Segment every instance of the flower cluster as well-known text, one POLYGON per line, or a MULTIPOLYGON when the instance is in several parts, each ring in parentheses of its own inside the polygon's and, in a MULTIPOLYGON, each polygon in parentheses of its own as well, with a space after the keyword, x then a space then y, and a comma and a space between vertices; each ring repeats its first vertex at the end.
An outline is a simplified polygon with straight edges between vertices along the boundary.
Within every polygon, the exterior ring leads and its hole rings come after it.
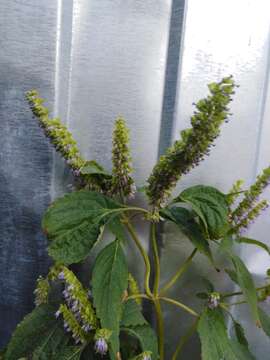
POLYGON ((244 181, 240 179, 235 182, 229 192, 227 197, 227 201, 228 205, 232 205, 241 194, 242 190, 242 187, 244 183, 244 181))
POLYGON ((259 197, 270 182, 270 167, 268 167, 263 170, 262 174, 258 175, 255 182, 248 190, 244 192, 244 197, 236 208, 231 215, 233 221, 235 225, 234 230, 235 233, 238 233, 247 229, 249 225, 253 223, 255 220, 261 213, 264 210, 268 207, 268 201, 264 200, 258 202, 259 197))
POLYGON ((209 154, 210 147, 219 134, 221 124, 227 120, 229 114, 227 106, 232 99, 231 95, 234 94, 235 83, 231 76, 223 79, 218 83, 213 83, 208 86, 211 94, 206 98, 201 100, 195 105, 197 109, 191 119, 192 128, 181 131, 181 139, 176 141, 167 151, 165 155, 161 156, 157 164, 154 168, 148 180, 147 194, 152 205, 157 209, 165 205, 166 200, 170 195, 172 190, 181 176, 197 165, 203 160, 204 156, 209 154))
POLYGON ((217 292, 213 292, 209 295, 208 300, 208 304, 207 304, 209 308, 213 310, 214 309, 218 307, 220 302, 220 294, 217 292))
POLYGON ((108 341, 112 333, 110 330, 102 328, 103 329, 98 329, 95 334, 94 341, 95 339, 95 343, 94 347, 97 354, 98 353, 103 356, 104 355, 107 353, 108 349, 108 341))
MULTIPOLYGON (((129 273, 128 276, 128 287, 129 293, 132 297, 132 295, 136 295, 140 294, 140 290, 137 282, 131 273, 129 273)), ((139 306, 142 302, 141 298, 136 298, 135 300, 139 306)))
POLYGON ((31 90, 26 93, 26 98, 34 115, 38 118, 40 126, 42 127, 46 135, 54 146, 57 151, 59 151, 62 156, 66 161, 67 165, 71 168, 73 174, 78 183, 79 187, 86 187, 91 190, 100 191, 104 191, 102 181, 95 176, 90 176, 86 174, 82 174, 81 171, 86 162, 81 155, 76 142, 72 135, 64 124, 62 124, 59 118, 49 118, 49 110, 43 105, 44 101, 39 95, 36 90, 31 90))
POLYGON ((95 313, 93 308, 89 300, 89 293, 83 288, 81 284, 76 277, 71 271, 64 267, 58 275, 58 279, 65 282, 65 288, 63 292, 64 299, 66 304, 62 304, 59 309, 56 313, 56 318, 62 313, 64 320, 64 326, 67 331, 71 331, 74 338, 76 342, 83 342, 91 330, 96 329, 97 325, 97 321, 95 313))
POLYGON ((34 289, 35 299, 35 305, 37 306, 48 303, 48 299, 49 289, 50 287, 48 279, 41 276, 39 276, 37 280, 37 285, 35 291, 34 289))
POLYGON ((131 176, 132 171, 130 150, 129 147, 129 133, 125 123, 125 119, 119 118, 115 121, 115 126, 113 134, 112 160, 113 166, 112 172, 113 176, 112 181, 112 193, 130 197, 134 196, 135 190, 135 186, 134 181, 131 176))

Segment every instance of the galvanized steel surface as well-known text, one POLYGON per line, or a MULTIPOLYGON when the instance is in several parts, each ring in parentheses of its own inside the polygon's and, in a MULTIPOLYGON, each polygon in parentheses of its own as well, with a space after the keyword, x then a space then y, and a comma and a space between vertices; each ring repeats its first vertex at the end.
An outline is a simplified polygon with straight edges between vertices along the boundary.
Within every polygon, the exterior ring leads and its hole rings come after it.
MULTIPOLYGON (((48 101, 53 113, 59 115, 73 133, 84 156, 100 161, 106 168, 110 169, 111 134, 114 120, 119 113, 125 117, 131 130, 132 147, 137 185, 142 185, 160 153, 177 137, 180 130, 188 126, 193 102, 206 95, 206 84, 232 73, 240 86, 232 109, 234 114, 230 123, 223 127, 222 135, 210 157, 183 179, 177 190, 200 182, 210 184, 227 191, 235 179, 244 178, 249 185, 260 170, 269 163, 270 106, 269 77, 269 40, 270 6, 267 0, 188 1, 184 10, 184 0, 139 0, 133 1, 113 0, 84 0, 8 1, 0 0, 0 21, 1 43, 0 64, 1 172, 0 179, 1 213, 0 272, 0 342, 4 344, 15 325, 32 306, 32 293, 37 275, 46 273, 49 260, 46 255, 46 241, 40 230, 40 221, 42 214, 51 200, 65 192, 70 182, 70 176, 62 161, 52 150, 29 111, 24 99, 24 91, 36 87, 48 101)), ((172 293, 187 303, 194 302, 194 285, 201 286, 198 274, 215 279, 220 289, 229 289, 229 284, 224 274, 213 273, 203 257, 199 256, 190 271, 172 293)), ((163 282, 172 273, 173 269, 191 250, 189 243, 177 235, 174 228, 168 228, 162 252, 163 282)), ((172 306, 166 306, 168 354, 169 359, 175 342, 190 321, 189 316, 173 312, 172 306)), ((244 307, 241 313, 235 310, 235 315, 241 317, 246 324, 254 352, 259 360, 266 360, 270 345, 260 330, 254 328, 244 307)), ((260 249, 248 248, 242 254, 248 266, 259 282, 264 278, 264 271, 270 261, 260 249)), ((249 234, 269 244, 268 234, 270 227, 269 214, 260 219, 249 234)), ((199 359, 199 342, 196 338, 186 348, 183 359, 199 359)), ((138 261, 133 248, 128 251, 131 265, 138 261)), ((139 222, 141 234, 148 243, 147 228, 139 222)), ((142 276, 141 268, 137 276, 142 276)))

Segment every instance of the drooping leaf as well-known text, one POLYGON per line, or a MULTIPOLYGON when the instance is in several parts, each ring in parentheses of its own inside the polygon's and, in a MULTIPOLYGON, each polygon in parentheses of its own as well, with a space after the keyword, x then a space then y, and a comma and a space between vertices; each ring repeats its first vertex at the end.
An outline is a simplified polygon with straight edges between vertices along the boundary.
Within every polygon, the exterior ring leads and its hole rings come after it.
POLYGON ((205 309, 200 318, 198 326, 198 330, 201 342, 202 348, 202 360, 221 360, 219 359, 228 360, 254 360, 253 355, 245 347, 238 343, 228 338, 227 331, 223 314, 220 309, 205 309))
POLYGON ((125 327, 121 328, 121 330, 126 332, 130 335, 135 337, 139 340, 142 352, 146 351, 150 351, 152 353, 151 356, 151 360, 158 360, 158 347, 157 338, 155 333, 152 328, 148 325, 141 325, 143 326, 125 327))
POLYGON ((92 160, 91 161, 87 161, 84 166, 80 169, 81 174, 86 175, 101 175, 107 177, 111 177, 111 175, 99 164, 96 161, 92 160))
POLYGON ((124 327, 134 326, 147 324, 147 322, 143 316, 141 312, 140 307, 136 302, 136 301, 131 299, 124 303, 122 317, 121 322, 121 326, 124 327))
POLYGON ((124 254, 119 241, 115 239, 115 241, 106 246, 100 253, 97 258, 94 266, 92 278, 92 284, 94 304, 99 319, 103 328, 107 328, 113 331, 110 340, 113 353, 116 354, 119 350, 119 326, 121 318, 122 306, 122 299, 124 291, 127 289, 128 283, 128 270, 124 254))
POLYGON ((28 356, 38 347, 43 343, 46 337, 50 336, 52 328, 54 328, 56 321, 54 314, 55 308, 48 305, 42 305, 37 307, 29 314, 25 317, 15 330, 9 343, 7 349, 5 356, 5 360, 17 360, 22 357, 28 356))
POLYGON ((238 322, 234 320, 233 319, 233 324, 236 337, 238 342, 242 345, 248 348, 248 342, 246 338, 244 330, 241 324, 238 322))
POLYGON ((266 335, 270 337, 270 317, 263 309, 259 307, 259 314, 262 328, 266 335))
POLYGON ((236 271, 235 271, 231 269, 225 269, 225 271, 228 275, 232 281, 238 285, 239 285, 238 280, 238 279, 236 271))
POLYGON ((205 226, 205 227, 208 232, 211 239, 217 239, 224 235, 228 229, 228 205, 226 195, 221 192, 215 188, 208 186, 201 185, 197 185, 189 188, 183 191, 175 200, 175 202, 184 202, 190 205, 195 213, 197 214, 205 226))
POLYGON ((205 238, 198 223, 194 219, 193 214, 188 210, 184 208, 178 207, 173 207, 165 209, 161 212, 162 216, 178 225, 181 230, 198 250, 209 258, 211 262, 213 261, 211 252, 210 247, 208 242, 205 238))
POLYGON ((55 201, 48 209, 43 219, 42 226, 50 241, 49 250, 49 254, 57 261, 67 265, 81 261, 86 257, 97 240, 99 235, 101 226, 105 224, 111 217, 122 209, 121 205, 106 197, 98 193, 84 190, 71 193, 55 201))
POLYGON ((239 243, 243 243, 257 246, 262 248, 263 249, 270 255, 270 251, 269 247, 265 244, 257 240, 245 237, 239 237, 235 240, 239 243))
POLYGON ((234 265, 237 278, 237 282, 243 292, 245 299, 249 305, 253 316, 255 320, 258 325, 260 324, 260 320, 258 310, 258 302, 256 289, 251 275, 249 271, 241 259, 236 255, 231 254, 232 261, 234 265))

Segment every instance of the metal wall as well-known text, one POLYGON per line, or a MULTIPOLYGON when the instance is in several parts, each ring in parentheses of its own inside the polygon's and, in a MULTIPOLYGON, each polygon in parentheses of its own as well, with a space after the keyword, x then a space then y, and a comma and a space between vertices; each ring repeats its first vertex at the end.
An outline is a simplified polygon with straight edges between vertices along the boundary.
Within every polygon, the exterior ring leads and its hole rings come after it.
MULTIPOLYGON (((269 40, 270 6, 268 0, 217 0, 173 0, 8 0, 0 0, 0 29, 1 37, 0 66, 0 125, 1 131, 0 200, 0 344, 5 343, 16 324, 32 306, 32 294, 37 276, 46 272, 49 261, 46 255, 46 240, 40 232, 40 221, 42 214, 51 200, 65 192, 70 181, 67 170, 47 142, 25 103, 24 91, 36 87, 47 100, 54 114, 59 115, 73 133, 84 156, 97 159, 110 170, 111 133, 114 120, 118 114, 124 115, 131 130, 133 154, 137 185, 142 185, 158 156, 177 137, 180 130, 188 126, 193 102, 206 94, 206 84, 232 73, 240 87, 232 107, 234 115, 230 123, 224 126, 222 134, 213 153, 201 166, 183 179, 177 190, 198 183, 208 183, 227 191, 235 179, 244 178, 249 185, 259 170, 268 164, 270 126, 269 57, 269 40)), ((201 283, 198 274, 213 277, 222 288, 229 288, 224 274, 211 274, 206 260, 199 256, 191 271, 173 293, 188 303, 194 296, 194 285, 201 283), (188 285, 185 291, 182 285, 188 285)), ((165 280, 190 250, 189 244, 175 234, 175 229, 168 228, 162 262, 165 280)), ((247 325, 254 352, 260 360, 267 359, 270 343, 260 331, 255 335, 247 310, 243 309, 240 315, 247 325)), ((262 251, 248 248, 243 254, 246 263, 259 281, 263 280, 265 268, 270 261, 262 251)), ((166 309, 166 319, 171 322, 167 329, 169 354, 173 348, 173 344, 190 321, 189 317, 172 314, 169 305, 166 309)), ((252 230, 250 234, 270 244, 267 235, 270 228, 269 212, 252 230)), ((199 342, 195 339, 187 348, 183 358, 199 359, 199 342)), ((146 228, 142 225, 141 233, 147 243, 146 228)), ((137 262, 130 249, 130 263, 137 262)))

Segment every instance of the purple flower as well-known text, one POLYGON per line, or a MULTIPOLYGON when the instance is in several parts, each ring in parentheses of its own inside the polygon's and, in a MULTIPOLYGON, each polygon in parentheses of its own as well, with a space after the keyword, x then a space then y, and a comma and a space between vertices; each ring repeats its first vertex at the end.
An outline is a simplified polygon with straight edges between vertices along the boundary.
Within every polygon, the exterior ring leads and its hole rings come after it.
POLYGON ((55 314, 55 317, 58 318, 60 316, 61 312, 60 310, 57 310, 55 314))
POLYGON ((142 360, 151 360, 151 356, 149 355, 144 355, 142 360))
POLYGON ((58 279, 60 280, 64 280, 65 278, 64 272, 63 271, 58 274, 58 279))
POLYGON ((104 338, 100 338, 96 340, 95 345, 95 351, 100 354, 103 355, 105 355, 106 354, 108 350, 108 346, 107 343, 104 338))

